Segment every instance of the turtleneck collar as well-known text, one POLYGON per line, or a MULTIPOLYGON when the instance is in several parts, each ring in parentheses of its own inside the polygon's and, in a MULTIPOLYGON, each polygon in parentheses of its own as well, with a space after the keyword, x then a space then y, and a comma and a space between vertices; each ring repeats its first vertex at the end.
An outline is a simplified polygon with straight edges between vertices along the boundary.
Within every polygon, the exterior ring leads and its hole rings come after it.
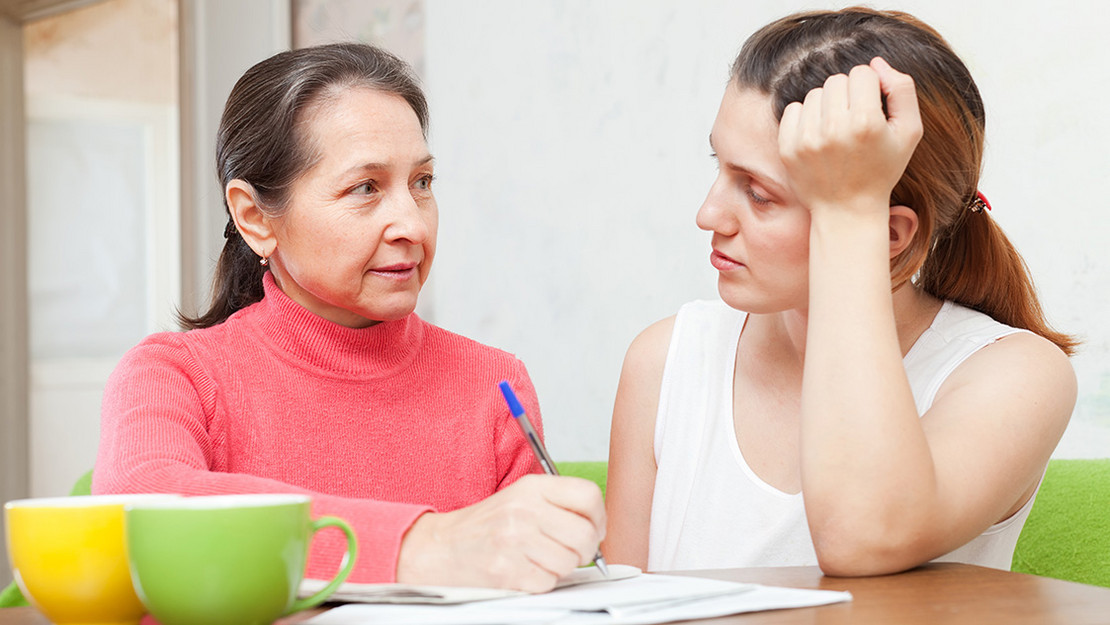
POLYGON ((319 370, 323 373, 343 377, 375 377, 389 374, 406 365, 416 356, 423 336, 423 323, 414 312, 399 320, 382 322, 366 328, 349 328, 320 317, 289 298, 276 284, 269 271, 263 277, 264 299, 243 311, 246 319, 253 323, 280 354, 319 370))

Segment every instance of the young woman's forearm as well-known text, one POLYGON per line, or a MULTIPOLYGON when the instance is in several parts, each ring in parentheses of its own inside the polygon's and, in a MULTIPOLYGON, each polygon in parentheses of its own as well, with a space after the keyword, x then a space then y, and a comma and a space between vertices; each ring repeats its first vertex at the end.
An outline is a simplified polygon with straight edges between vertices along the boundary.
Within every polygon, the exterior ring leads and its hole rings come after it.
POLYGON ((894 317, 889 268, 888 212, 884 211, 815 211, 812 216, 810 255, 810 306, 802 397, 801 464, 807 514, 818 556, 828 572, 853 573, 882 572, 918 555, 910 544, 936 508, 935 469, 902 363, 902 353, 894 317))

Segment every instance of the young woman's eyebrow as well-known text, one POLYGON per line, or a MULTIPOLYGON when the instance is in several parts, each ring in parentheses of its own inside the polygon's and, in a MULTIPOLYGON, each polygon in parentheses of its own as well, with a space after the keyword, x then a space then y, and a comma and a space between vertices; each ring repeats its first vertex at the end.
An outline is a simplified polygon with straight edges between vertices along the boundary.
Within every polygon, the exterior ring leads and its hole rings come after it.
POLYGON ((771 190, 780 194, 784 192, 787 186, 770 175, 756 168, 731 162, 722 162, 713 145, 713 138, 711 133, 709 139, 710 146, 714 153, 714 157, 717 158, 719 164, 732 171, 738 172, 755 179, 771 187, 771 190))

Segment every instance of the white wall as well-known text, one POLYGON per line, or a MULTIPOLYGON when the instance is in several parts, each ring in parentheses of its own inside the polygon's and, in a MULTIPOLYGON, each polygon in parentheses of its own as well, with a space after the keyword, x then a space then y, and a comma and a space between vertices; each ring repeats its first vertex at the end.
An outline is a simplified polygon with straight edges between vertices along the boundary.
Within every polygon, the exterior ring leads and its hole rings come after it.
MULTIPOLYGON (((434 303, 434 320, 442 326, 518 354, 528 366, 539 393, 550 447, 556 459, 605 459, 612 403, 624 351, 637 332, 691 299, 715 297, 715 273, 708 263, 708 235, 696 229, 693 217, 714 174, 707 138, 732 59, 744 39, 759 26, 792 10, 845 4, 745 0, 483 1, 427 0, 424 67, 432 114, 432 148, 437 160, 441 247, 428 291, 434 303)), ((1100 110, 1109 89, 1102 78, 1110 50, 1102 19, 1103 5, 1093 0, 1071 2, 1066 12, 1030 2, 902 1, 885 4, 919 15, 946 36, 975 74, 988 106, 988 155, 982 187, 996 208, 990 216, 1003 224, 1031 266, 1049 316, 1061 329, 1082 334, 1087 342, 1074 362, 1080 381, 1080 400, 1057 457, 1110 456, 1110 331, 1103 319, 1110 308, 1110 264, 1103 259, 1110 231, 1103 191, 1110 165, 1110 121, 1100 110)))

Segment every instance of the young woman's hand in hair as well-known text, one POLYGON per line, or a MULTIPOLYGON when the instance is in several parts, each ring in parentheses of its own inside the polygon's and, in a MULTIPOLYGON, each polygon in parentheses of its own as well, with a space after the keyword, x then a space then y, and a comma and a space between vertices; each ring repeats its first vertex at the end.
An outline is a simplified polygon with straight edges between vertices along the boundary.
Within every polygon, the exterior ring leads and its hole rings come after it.
POLYGON ((829 77, 821 88, 810 90, 803 103, 795 102, 788 105, 781 118, 779 130, 779 147, 792 189, 801 203, 813 212, 833 206, 852 211, 887 209, 893 188, 901 177, 922 134, 922 126, 914 83, 911 77, 894 69, 881 58, 877 57, 870 64, 854 67, 848 75, 838 74, 829 77), (886 113, 883 108, 883 95, 886 99, 886 113))
POLYGON ((420 517, 404 537, 398 562, 397 581, 403 583, 492 587, 535 592, 551 591, 559 578, 592 560, 604 535, 605 513, 600 490, 595 483, 580 478, 539 475, 528 475, 479 503, 448 513, 427 513, 420 517))

